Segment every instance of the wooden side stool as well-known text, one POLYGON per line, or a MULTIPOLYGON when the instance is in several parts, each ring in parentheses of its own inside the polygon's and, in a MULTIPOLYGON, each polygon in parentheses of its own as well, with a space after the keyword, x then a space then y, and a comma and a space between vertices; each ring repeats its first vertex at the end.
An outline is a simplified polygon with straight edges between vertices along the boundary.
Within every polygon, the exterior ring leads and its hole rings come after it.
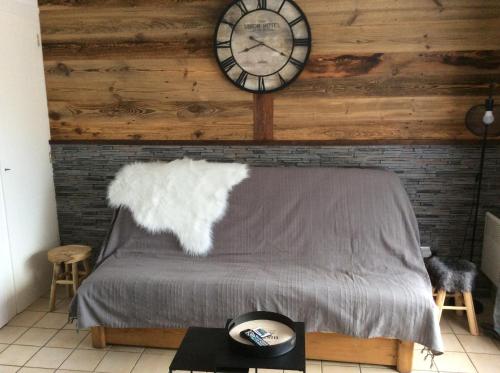
POLYGON ((81 281, 90 274, 90 264, 89 259, 92 251, 91 247, 83 245, 67 245, 54 248, 48 251, 48 258, 49 262, 53 263, 53 272, 49 305, 49 310, 53 311, 55 307, 56 295, 56 289, 57 285, 66 285, 68 290, 68 295, 71 296, 71 293, 75 294, 81 281), (83 264, 84 271, 79 271, 78 266, 79 262, 83 264))
POLYGON ((443 310, 455 310, 458 315, 462 315, 462 311, 466 311, 470 333, 473 335, 479 335, 479 331, 471 292, 474 286, 474 282, 477 275, 476 267, 473 263, 466 260, 453 258, 444 258, 433 256, 425 260, 426 265, 433 287, 433 294, 436 298, 435 302, 438 308, 438 317, 440 320, 443 310), (447 297, 454 297, 454 306, 447 306, 445 303, 447 297))

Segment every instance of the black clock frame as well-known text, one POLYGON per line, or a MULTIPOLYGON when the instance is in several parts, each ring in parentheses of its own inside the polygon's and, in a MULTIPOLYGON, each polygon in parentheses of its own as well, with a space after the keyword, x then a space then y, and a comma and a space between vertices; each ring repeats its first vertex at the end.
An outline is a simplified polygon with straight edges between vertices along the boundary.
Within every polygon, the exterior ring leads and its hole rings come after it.
MULTIPOLYGON (((303 71, 308 61, 312 47, 312 37, 310 25, 305 14, 294 0, 282 0, 292 4, 300 14, 306 26, 308 34, 307 52, 302 66, 294 76, 294 77, 278 87, 271 90, 258 91, 252 90, 238 84, 227 75, 217 54, 217 35, 219 27, 229 9, 241 1, 242 0, 232 0, 224 9, 218 19, 213 38, 213 47, 215 58, 220 69, 223 74, 233 85, 242 90, 256 94, 263 94, 272 93, 284 89, 294 82, 300 75, 303 71)), ((270 76, 280 72, 289 62, 294 51, 295 45, 292 45, 292 49, 287 61, 279 70, 267 75, 256 75, 249 73, 247 74, 259 77, 270 76)), ((229 41, 232 41, 232 35, 236 26, 245 15, 244 15, 233 25, 229 41)), ((266 10, 273 12, 284 18, 279 12, 266 8, 266 10)), ((235 63, 242 71, 246 71, 238 64, 235 59, 235 63)), ((259 10, 263 9, 255 9, 246 14, 259 10)), ((231 45, 231 55, 234 56, 231 45)), ((285 21, 289 24, 286 18, 285 21)), ((292 36, 293 34, 293 28, 292 30, 292 36)))

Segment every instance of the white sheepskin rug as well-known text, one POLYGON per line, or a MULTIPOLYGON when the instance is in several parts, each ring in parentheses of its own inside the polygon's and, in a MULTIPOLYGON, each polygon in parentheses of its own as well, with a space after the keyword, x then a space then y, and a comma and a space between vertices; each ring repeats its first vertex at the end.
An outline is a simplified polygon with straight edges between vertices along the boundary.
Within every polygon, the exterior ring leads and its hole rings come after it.
POLYGON ((133 216, 137 223, 151 233, 170 231, 177 236, 186 253, 196 256, 207 255, 212 246, 212 226, 224 216, 227 206, 228 196, 233 187, 249 176, 248 168, 245 164, 229 163, 210 163, 204 160, 196 161, 186 158, 167 163, 163 162, 150 163, 136 163, 124 166, 117 174, 108 189, 108 199, 111 206, 117 208, 124 205, 131 210, 133 216))

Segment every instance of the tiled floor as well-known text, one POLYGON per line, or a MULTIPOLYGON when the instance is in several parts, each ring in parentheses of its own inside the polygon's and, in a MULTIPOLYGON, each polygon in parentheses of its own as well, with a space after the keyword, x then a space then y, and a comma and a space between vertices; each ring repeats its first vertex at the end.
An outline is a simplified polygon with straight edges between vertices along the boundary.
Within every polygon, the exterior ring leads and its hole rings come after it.
MULTIPOLYGON (((147 373, 168 372, 168 366, 176 351, 170 350, 122 346, 111 346, 104 350, 92 349, 89 330, 74 331, 74 325, 67 323, 67 315, 68 299, 60 300, 54 312, 48 313, 48 298, 42 297, 0 329, 0 373, 76 373, 95 372, 124 373, 147 373)), ((468 332, 465 317, 460 318, 451 312, 445 312, 441 325, 446 351, 444 355, 436 357, 434 366, 430 368, 430 359, 425 360, 418 346, 415 347, 414 362, 414 372, 500 373, 500 343, 485 336, 473 337, 468 332)), ((308 373, 387 373, 395 370, 386 367, 329 362, 309 361, 307 368, 308 373)), ((488 309, 484 315, 488 315, 488 309)))

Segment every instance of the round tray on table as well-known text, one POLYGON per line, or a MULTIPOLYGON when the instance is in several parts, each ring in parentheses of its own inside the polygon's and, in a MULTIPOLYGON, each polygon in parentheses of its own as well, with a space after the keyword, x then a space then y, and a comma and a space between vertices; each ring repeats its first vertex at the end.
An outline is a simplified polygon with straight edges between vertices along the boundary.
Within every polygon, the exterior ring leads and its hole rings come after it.
POLYGON ((291 319, 283 315, 277 313, 264 311, 254 311, 239 316, 227 322, 226 328, 229 344, 235 350, 243 354, 252 356, 265 358, 281 356, 289 352, 295 347, 296 337, 295 324, 291 319), (272 334, 264 339, 270 346, 258 346, 239 335, 243 330, 250 329, 254 330, 261 327, 272 334))

